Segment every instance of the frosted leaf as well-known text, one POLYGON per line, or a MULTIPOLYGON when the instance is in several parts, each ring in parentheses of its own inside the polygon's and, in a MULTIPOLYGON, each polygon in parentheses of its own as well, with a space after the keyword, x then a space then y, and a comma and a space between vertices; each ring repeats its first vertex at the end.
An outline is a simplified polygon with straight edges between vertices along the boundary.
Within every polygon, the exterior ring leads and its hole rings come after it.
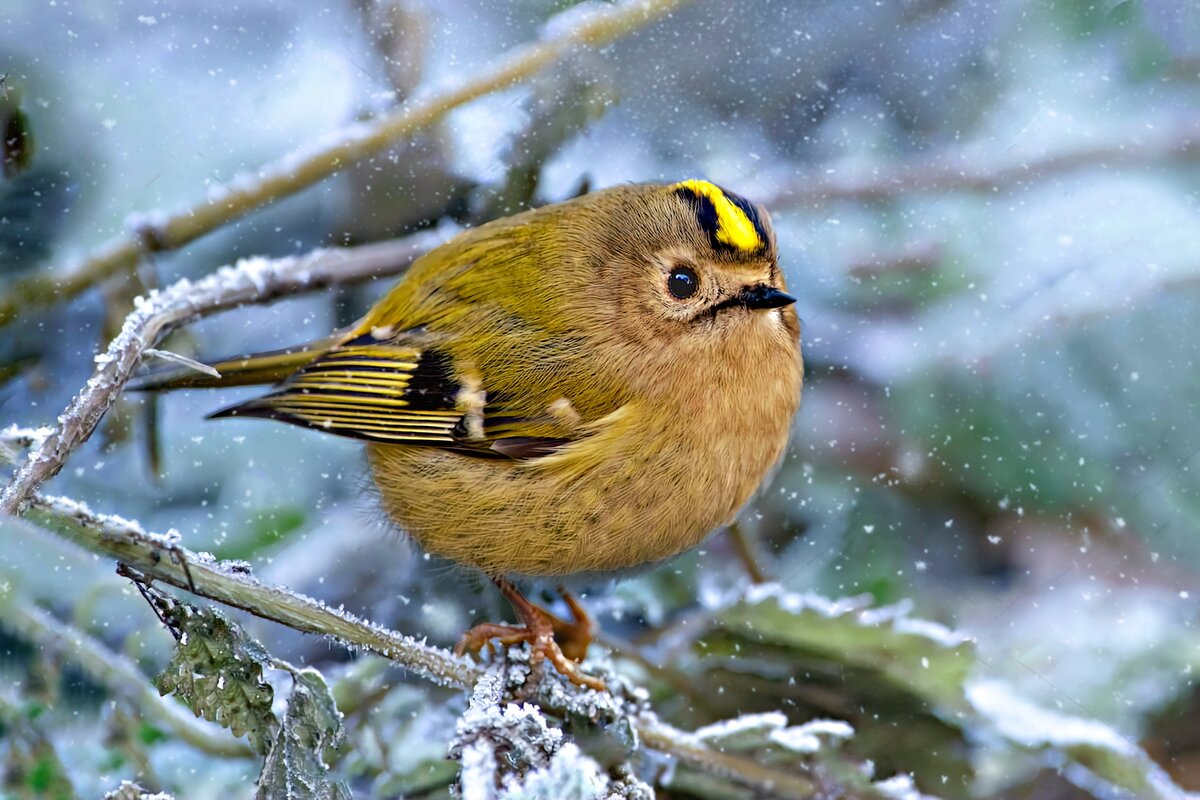
POLYGON ((854 728, 847 723, 839 720, 813 720, 802 725, 773 731, 769 735, 770 742, 797 753, 813 754, 818 752, 825 740, 845 740, 854 736, 854 728))
POLYGON ((1194 796, 1177 787, 1165 772, 1135 743, 1101 722, 1042 708, 1016 694, 1008 684, 997 680, 976 680, 967 685, 967 697, 977 713, 991 726, 995 733, 1022 749, 1052 753, 1059 759, 1066 757, 1072 764, 1062 772, 1078 785, 1097 791, 1100 795, 1131 796, 1144 800, 1194 800, 1194 796))
POLYGON ((174 694, 187 704, 196 715, 226 727, 236 736, 246 736, 258 752, 267 753, 278 724, 272 710, 273 690, 264 678, 264 669, 271 666, 271 660, 264 648, 223 615, 212 609, 198 609, 151 588, 145 588, 159 614, 176 634, 177 644, 169 664, 154 682, 161 694, 174 694))
POLYGON ((705 726, 695 731, 695 737, 707 745, 723 751, 762 746, 773 733, 787 726, 787 717, 779 711, 756 714, 749 714, 705 726))
POLYGON ((546 766, 530 771, 521 779, 509 777, 499 795, 502 800, 597 800, 608 797, 609 780, 596 761, 581 753, 577 745, 567 742, 554 755, 546 766))
POLYGON ((256 797, 260 800, 350 800, 350 791, 341 780, 332 779, 323 757, 325 750, 337 743, 341 735, 341 717, 322 675, 312 668, 292 673, 293 686, 277 735, 265 760, 258 781, 256 797))

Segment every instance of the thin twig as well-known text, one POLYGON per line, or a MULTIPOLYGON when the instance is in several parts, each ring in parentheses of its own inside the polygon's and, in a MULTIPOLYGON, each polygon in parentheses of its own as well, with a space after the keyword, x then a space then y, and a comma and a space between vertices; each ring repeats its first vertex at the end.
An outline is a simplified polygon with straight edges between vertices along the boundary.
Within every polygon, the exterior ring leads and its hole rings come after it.
POLYGON ((58 473, 69 454, 89 438, 147 351, 173 329, 194 319, 249 303, 263 303, 280 296, 402 273, 416 257, 445 240, 446 233, 431 230, 398 240, 344 249, 321 250, 298 257, 244 260, 194 283, 185 279, 140 301, 106 352, 96 357, 97 367, 92 377, 59 418, 59 425, 33 449, 0 496, 0 513, 18 514, 24 501, 44 482, 58 473))
MULTIPOLYGON (((175 537, 146 532, 132 522, 113 516, 101 515, 68 498, 37 495, 30 500, 31 520, 89 551, 129 565, 147 577, 187 590, 189 575, 175 558, 165 555, 172 547, 189 563, 193 593, 306 633, 328 636, 347 647, 368 649, 430 681, 464 690, 474 686, 483 673, 481 667, 450 652, 366 621, 283 587, 265 585, 243 569, 222 564, 178 547, 175 537)), ((811 798, 813 785, 802 775, 761 766, 746 758, 719 752, 646 712, 628 720, 643 744, 698 769, 751 787, 766 797, 811 798)), ((572 708, 580 713, 598 703, 596 692, 556 687, 555 691, 538 696, 539 703, 549 711, 560 713, 572 708)))
POLYGON ((0 462, 16 463, 18 452, 24 449, 40 447, 46 438, 53 433, 53 429, 48 427, 36 428, 24 428, 12 424, 0 431, 0 462))
POLYGON ((735 553, 743 565, 751 582, 755 584, 762 584, 768 581, 767 577, 759 563, 756 540, 739 522, 735 521, 727 527, 727 535, 734 548, 735 553))
POLYGON ((215 725, 196 719, 181 706, 172 700, 160 696, 133 662, 108 648, 87 634, 60 621, 44 610, 9 597, 0 602, 0 626, 37 647, 61 652, 88 675, 115 695, 129 700, 148 718, 168 729, 185 742, 208 754, 224 757, 250 757, 256 755, 248 744, 215 725))
POLYGON ((0 299, 0 327, 31 309, 67 300, 135 263, 144 253, 176 249, 262 206, 280 200, 373 155, 397 141, 429 127, 456 108, 484 96, 511 87, 582 47, 600 48, 664 16, 690 0, 630 0, 590 14, 557 36, 510 51, 482 75, 404 106, 373 121, 352 125, 313 145, 261 167, 252 175, 238 176, 222 184, 205 199, 189 207, 164 215, 134 215, 129 224, 130 231, 112 238, 88 254, 82 262, 62 272, 52 269, 16 282, 0 299))
POLYGON ((1200 159, 1200 119, 1188 118, 1173 123, 1144 128, 1124 139, 1033 157, 1015 157, 1005 152, 990 161, 982 161, 976 149, 941 154, 935 159, 872 168, 868 171, 834 170, 827 165, 808 174, 789 175, 784 184, 772 195, 755 197, 769 207, 814 206, 836 202, 875 202, 918 193, 981 192, 1010 186, 1033 185, 1053 176, 1085 169, 1137 168, 1186 159, 1200 159))

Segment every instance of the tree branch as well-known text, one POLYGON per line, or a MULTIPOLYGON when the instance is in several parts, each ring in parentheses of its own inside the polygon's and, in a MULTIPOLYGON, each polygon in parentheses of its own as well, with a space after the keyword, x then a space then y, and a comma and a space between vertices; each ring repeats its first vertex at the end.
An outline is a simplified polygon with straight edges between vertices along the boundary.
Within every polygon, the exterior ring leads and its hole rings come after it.
MULTIPOLYGON (((242 566, 219 563, 178 546, 176 534, 153 534, 120 517, 99 514, 68 498, 38 495, 30 500, 32 521, 88 550, 132 567, 145 576, 303 632, 334 638, 347 648, 364 648, 379 654, 422 677, 442 685, 463 689, 472 688, 484 673, 481 667, 468 660, 323 604, 285 588, 262 584, 242 566)), ((625 716, 642 744, 699 769, 751 787, 766 796, 801 800, 812 797, 813 784, 801 774, 764 767, 748 759, 714 750, 687 733, 660 721, 649 710, 631 714, 621 700, 608 695, 566 687, 560 682, 547 682, 552 686, 538 695, 539 705, 554 713, 572 713, 595 719, 598 715, 625 716)))
POLYGON ((281 296, 316 290, 331 285, 357 282, 402 273, 414 259, 446 239, 446 232, 428 231, 401 239, 353 248, 321 250, 301 256, 271 260, 245 259, 194 283, 185 279, 140 300, 107 350, 96 357, 97 368, 85 386, 58 419, 59 425, 36 445, 0 495, 0 513, 18 514, 25 501, 43 482, 56 475, 71 452, 89 438, 143 358, 143 354, 171 330, 197 318, 250 303, 262 303, 281 296))
POLYGON ((132 215, 128 224, 131 230, 100 245, 65 274, 53 269, 16 282, 0 299, 0 327, 33 308, 67 300, 137 262, 144 253, 176 249, 260 207, 293 194, 388 147, 392 143, 431 126, 454 109, 486 95, 509 88, 580 48, 602 47, 662 17, 690 0, 628 0, 604 10, 589 14, 572 27, 554 37, 510 51, 482 75, 404 106, 369 122, 351 125, 326 139, 262 167, 252 175, 235 176, 193 206, 163 215, 132 215))
POLYGON ((62 497, 36 496, 30 506, 63 526, 51 529, 88 550, 114 559, 146 576, 304 632, 333 637, 347 645, 366 647, 433 682, 458 688, 469 688, 478 676, 478 668, 471 662, 419 641, 360 620, 347 612, 330 609, 316 600, 285 589, 262 584, 245 569, 224 565, 178 546, 176 536, 148 533, 135 523, 116 516, 97 514, 81 503, 62 497))
POLYGON ((768 207, 817 206, 837 202, 875 202, 915 193, 982 192, 1010 186, 1033 185, 1053 176, 1089 168, 1135 168, 1200 157, 1200 119, 1190 118, 1141 130, 1125 139, 1040 156, 1013 158, 1005 152, 989 161, 981 161, 976 150, 942 153, 936 159, 873 168, 868 171, 837 171, 826 166, 798 178, 789 176, 784 185, 771 196, 756 198, 768 207))
POLYGON ((26 607, 10 596, 0 602, 0 626, 39 648, 63 652, 88 675, 115 695, 129 700, 148 718, 168 729, 184 742, 208 754, 224 757, 250 757, 256 754, 248 745, 217 726, 196 719, 176 702, 162 697, 150 684, 135 664, 85 633, 65 624, 37 606, 26 607))

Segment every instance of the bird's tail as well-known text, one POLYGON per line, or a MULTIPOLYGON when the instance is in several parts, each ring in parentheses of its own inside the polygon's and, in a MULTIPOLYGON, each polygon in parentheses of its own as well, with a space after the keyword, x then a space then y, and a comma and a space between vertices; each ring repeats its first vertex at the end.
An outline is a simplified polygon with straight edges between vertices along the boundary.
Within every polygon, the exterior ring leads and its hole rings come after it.
POLYGON ((336 346, 341 336, 332 336, 327 338, 280 350, 234 357, 218 361, 199 363, 208 370, 198 369, 194 366, 185 366, 152 372, 131 380, 126 388, 130 390, 159 392, 197 388, 220 388, 277 383, 336 346))

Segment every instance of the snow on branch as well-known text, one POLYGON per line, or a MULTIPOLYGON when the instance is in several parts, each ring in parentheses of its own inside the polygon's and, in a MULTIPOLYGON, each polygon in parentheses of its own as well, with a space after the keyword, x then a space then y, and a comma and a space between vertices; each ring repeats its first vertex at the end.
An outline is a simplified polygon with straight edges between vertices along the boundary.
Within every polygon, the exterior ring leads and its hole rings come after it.
POLYGON ((249 303, 264 303, 277 297, 402 273, 417 256, 446 240, 446 232, 430 231, 400 239, 353 248, 320 250, 301 256, 276 259, 248 258, 195 282, 185 279, 136 301, 134 310, 126 319, 122 329, 105 352, 97 355, 94 374, 58 419, 58 425, 46 435, 20 437, 16 432, 12 436, 33 445, 30 454, 0 495, 0 513, 17 514, 33 492, 61 469, 69 454, 90 437, 150 348, 172 330, 192 320, 249 303))
MULTIPOLYGON (((29 499, 29 520, 95 554, 116 560, 146 579, 159 581, 300 631, 328 637, 347 648, 371 650, 421 677, 441 685, 474 690, 472 702, 479 714, 468 714, 458 732, 464 766, 486 767, 489 743, 497 741, 494 723, 505 685, 488 676, 494 674, 471 661, 357 617, 286 588, 260 583, 243 562, 222 562, 179 546, 177 532, 162 534, 145 531, 135 522, 113 515, 102 515, 71 499, 38 494, 29 499)), ((615 731, 626 731, 630 749, 647 748, 669 756, 698 770, 745 785, 766 796, 799 800, 812 797, 813 783, 799 773, 761 765, 748 757, 718 751, 697 736, 660 721, 645 702, 645 693, 615 676, 609 676, 610 692, 583 690, 551 675, 540 683, 527 704, 499 714, 508 738, 544 731, 538 723, 541 712, 593 721, 615 731)), ((513 650, 506 660, 508 687, 529 672, 513 650)), ((549 759, 528 761, 533 773, 563 767, 548 752, 549 759)), ((533 737, 541 748, 556 735, 547 727, 545 733, 533 737)), ((569 749, 559 760, 577 755, 569 749)), ((634 793, 634 781, 625 787, 634 793)))
POLYGON ((135 264, 144 253, 176 249, 256 209, 289 196, 371 156, 400 140, 430 127, 454 109, 486 95, 510 88, 580 48, 601 48, 666 15, 690 0, 627 0, 609 7, 587 6, 587 13, 567 12, 570 24, 556 24, 545 39, 512 50, 480 75, 408 103, 373 120, 352 125, 247 174, 238 175, 220 184, 203 200, 175 212, 132 215, 127 224, 129 231, 100 245, 66 272, 51 269, 16 282, 0 299, 0 327, 30 309, 71 299, 94 285, 135 264))
POLYGON ((83 504, 66 498, 38 495, 30 503, 31 511, 44 513, 54 524, 51 529, 90 551, 115 559, 141 574, 303 632, 329 636, 349 647, 364 647, 381 654, 397 664, 439 684, 463 688, 471 687, 479 671, 472 662, 414 639, 364 621, 344 611, 328 608, 318 601, 286 589, 260 583, 243 563, 219 563, 209 556, 192 552, 179 546, 177 533, 158 534, 147 532, 135 522, 113 515, 98 514, 83 504))

